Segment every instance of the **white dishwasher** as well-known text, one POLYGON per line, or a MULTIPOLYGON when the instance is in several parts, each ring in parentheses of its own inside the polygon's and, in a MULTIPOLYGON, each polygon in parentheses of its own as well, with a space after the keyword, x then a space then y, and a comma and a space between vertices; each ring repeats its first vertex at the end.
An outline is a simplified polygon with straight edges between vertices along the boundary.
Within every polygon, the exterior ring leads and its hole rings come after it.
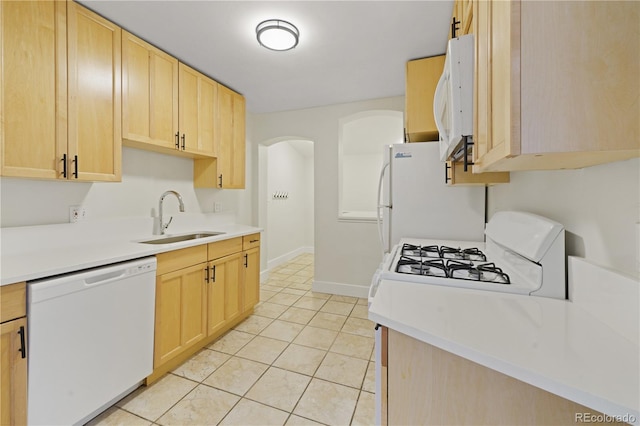
POLYGON ((29 349, 28 372, 28 423, 32 425, 67 425, 84 423, 137 387, 143 379, 152 372, 155 305, 155 280, 156 260, 154 256, 34 281, 28 283, 28 335, 29 349))

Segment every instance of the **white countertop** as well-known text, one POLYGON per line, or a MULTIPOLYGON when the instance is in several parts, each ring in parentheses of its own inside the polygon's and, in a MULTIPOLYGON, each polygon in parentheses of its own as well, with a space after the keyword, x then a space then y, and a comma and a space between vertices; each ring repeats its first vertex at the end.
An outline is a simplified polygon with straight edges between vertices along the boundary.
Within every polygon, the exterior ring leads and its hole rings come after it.
POLYGON ((260 228, 221 221, 206 215, 177 215, 166 236, 206 231, 225 232, 221 235, 168 244, 144 244, 139 241, 163 237, 153 234, 153 218, 101 222, 35 226, 12 228, 1 228, 0 233, 1 244, 0 263, 0 285, 32 280, 157 254, 164 252, 227 239, 263 231, 260 228))
MULTIPOLYGON (((638 424, 640 416, 640 354, 637 340, 617 331, 580 303, 546 298, 394 281, 382 280, 369 309, 369 319, 404 334, 573 401, 609 415, 633 415, 632 423, 638 424)), ((628 312, 627 322, 638 323, 637 303, 634 312, 628 312)), ((637 299, 637 287, 638 281, 632 281, 630 286, 632 293, 637 299)), ((610 306, 612 311, 618 307, 610 306)))

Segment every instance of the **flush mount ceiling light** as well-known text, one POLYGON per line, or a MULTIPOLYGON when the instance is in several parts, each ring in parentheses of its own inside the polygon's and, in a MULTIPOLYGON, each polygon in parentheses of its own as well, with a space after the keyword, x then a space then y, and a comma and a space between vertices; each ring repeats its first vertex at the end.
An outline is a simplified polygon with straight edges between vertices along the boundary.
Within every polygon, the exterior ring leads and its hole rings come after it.
POLYGON ((299 36, 299 30, 292 24, 286 21, 274 19, 262 21, 256 28, 257 40, 263 46, 268 49, 276 51, 284 51, 292 49, 298 44, 299 36))

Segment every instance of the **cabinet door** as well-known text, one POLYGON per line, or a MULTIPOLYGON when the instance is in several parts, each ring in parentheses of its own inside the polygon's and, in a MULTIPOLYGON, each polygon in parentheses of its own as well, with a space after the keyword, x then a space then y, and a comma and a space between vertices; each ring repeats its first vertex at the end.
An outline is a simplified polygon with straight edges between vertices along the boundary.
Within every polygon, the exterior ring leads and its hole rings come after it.
POLYGON ((241 189, 245 187, 245 153, 246 149, 245 130, 246 126, 245 113, 245 98, 237 93, 233 93, 233 140, 231 170, 231 180, 226 188, 241 189))
POLYGON ((22 354, 26 349, 23 345, 27 337, 25 333, 27 324, 26 317, 0 324, 0 363, 1 367, 0 378, 0 425, 26 425, 27 409, 27 364, 26 351, 24 358, 22 354))
POLYGON ((474 133, 473 162, 478 163, 479 158, 485 155, 489 149, 490 134, 489 123, 490 106, 489 53, 489 40, 491 3, 487 2, 475 1, 473 6, 475 43, 474 59, 475 63, 474 84, 474 133))
POLYGON ((242 276, 241 252, 233 255, 227 256, 216 260, 210 263, 210 270, 208 290, 208 335, 212 335, 223 327, 225 324, 234 319, 241 313, 241 293, 239 288, 242 276))
POLYGON ((244 269, 243 286, 244 293, 243 302, 243 310, 246 311, 251 309, 259 302, 260 294, 260 249, 257 247, 243 252, 244 269))
POLYGON ((221 188, 238 189, 244 188, 245 184, 245 100, 243 96, 223 86, 219 86, 217 101, 217 128, 216 139, 218 146, 217 168, 218 178, 217 186, 221 188))
POLYGON ((199 128, 198 121, 198 110, 199 106, 198 97, 198 72, 183 64, 179 63, 179 114, 180 146, 182 150, 191 152, 197 151, 198 135, 199 128))
POLYGON ((176 149, 176 134, 178 130, 178 60, 142 40, 123 30, 122 53, 122 117, 123 139, 132 142, 134 147, 138 143, 150 144, 169 149, 176 149))
POLYGON ((214 156, 217 155, 217 148, 215 145, 215 123, 217 90, 219 85, 213 80, 201 75, 199 80, 198 114, 199 136, 197 148, 198 153, 214 156))
POLYGON ((217 85, 215 108, 214 144, 215 159, 199 158, 194 160, 194 186, 198 188, 212 188, 241 189, 245 187, 245 127, 246 123, 245 116, 245 100, 243 96, 221 85, 217 85))
POLYGON ((207 299, 204 275, 207 264, 203 263, 162 275, 157 277, 156 288, 155 336, 154 349, 154 368, 156 368, 180 353, 189 346, 203 339, 206 335, 207 326, 206 321, 206 307, 207 299))
POLYGON ((444 55, 406 62, 406 90, 405 123, 408 141, 413 142, 438 141, 438 131, 435 122, 433 108, 433 100, 437 84, 443 72, 445 59, 444 55))
POLYGON ((512 50, 517 40, 510 37, 512 6, 509 2, 485 2, 481 1, 474 4, 474 30, 476 38, 475 60, 476 64, 474 111, 475 116, 474 141, 474 171, 481 171, 485 164, 489 164, 500 158, 519 154, 520 141, 519 102, 519 70, 512 69, 512 50))
POLYGON ((2 116, 0 123, 0 151, 1 175, 10 176, 55 179, 62 177, 63 166, 62 157, 67 148, 66 110, 67 106, 66 29, 65 25, 66 5, 65 1, 45 2, 1 1, 0 6, 0 45, 2 54, 0 70, 0 97, 2 116))
POLYGON ((494 150, 502 156, 517 155, 514 148, 519 148, 519 113, 517 123, 512 122, 516 116, 512 114, 512 108, 519 106, 519 70, 512 74, 512 43, 517 41, 511 37, 511 17, 512 5, 508 2, 492 2, 489 6, 490 10, 489 50, 489 75, 491 92, 490 97, 490 118, 491 136, 489 150, 494 150), (514 132, 515 123, 517 127, 514 132))
POLYGON ((67 2, 68 63, 68 151, 71 179, 91 181, 121 181, 121 28, 73 2, 67 2))
POLYGON ((216 184, 218 188, 226 188, 231 179, 231 175, 233 148, 233 92, 229 89, 223 86, 219 86, 216 103, 217 109, 217 115, 216 140, 218 145, 217 168, 217 180, 216 184))

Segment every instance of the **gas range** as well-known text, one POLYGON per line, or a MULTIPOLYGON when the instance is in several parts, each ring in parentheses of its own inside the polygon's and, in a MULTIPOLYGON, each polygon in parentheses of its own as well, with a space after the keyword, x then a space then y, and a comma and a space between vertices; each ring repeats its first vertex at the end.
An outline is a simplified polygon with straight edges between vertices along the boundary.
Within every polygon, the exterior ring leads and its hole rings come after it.
POLYGON ((372 287, 382 280, 392 280, 437 285, 566 299, 566 291, 564 239, 564 228, 558 223, 542 217, 523 212, 498 212, 490 220, 485 229, 486 242, 404 238, 385 257, 372 282, 372 287))
POLYGON ((431 245, 415 244, 404 242, 398 248, 398 259, 394 269, 398 273, 422 276, 451 278, 482 282, 487 282, 503 284, 510 284, 510 277, 492 262, 488 261, 486 255, 477 247, 466 248, 435 244, 431 245))

